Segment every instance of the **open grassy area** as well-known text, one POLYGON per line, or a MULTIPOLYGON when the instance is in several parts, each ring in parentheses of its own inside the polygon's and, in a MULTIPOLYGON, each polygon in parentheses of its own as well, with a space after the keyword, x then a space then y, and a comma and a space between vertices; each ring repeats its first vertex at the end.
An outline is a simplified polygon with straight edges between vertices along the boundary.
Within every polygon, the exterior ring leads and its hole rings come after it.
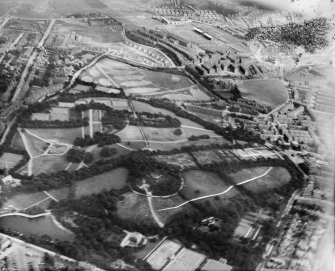
POLYGON ((271 106, 276 107, 286 102, 288 98, 288 93, 285 87, 280 80, 274 79, 255 79, 253 80, 245 80, 239 88, 242 97, 247 99, 254 100, 259 103, 271 106))
POLYGON ((38 175, 42 173, 48 173, 57 172, 61 170, 63 170, 67 167, 69 163, 66 159, 65 155, 60 156, 50 155, 46 155, 33 159, 33 163, 32 172, 34 176, 38 175))
POLYGON ((153 198, 152 200, 154 209, 155 209, 157 214, 160 219, 164 224, 168 223, 175 214, 182 211, 189 211, 193 209, 192 205, 185 205, 182 207, 177 209, 173 209, 164 211, 158 211, 161 209, 172 207, 183 203, 185 201, 178 195, 168 198, 153 198))
POLYGON ((27 133, 24 133, 25 138, 29 149, 29 152, 34 156, 40 155, 44 153, 46 150, 48 146, 49 145, 45 142, 39 139, 38 138, 27 133))
POLYGON ((107 80, 112 85, 117 85, 122 86, 127 96, 135 94, 142 95, 151 95, 174 100, 209 100, 209 97, 195 85, 186 76, 146 70, 135 67, 109 59, 103 59, 94 66, 86 70, 82 75, 82 79, 86 81, 89 80, 98 83, 102 80, 107 80))
POLYGON ((5 168, 10 169, 16 166, 23 157, 24 156, 12 153, 5 152, 0 158, 0 168, 5 168))
MULTIPOLYGON (((183 176, 185 181, 185 185, 183 189, 180 193, 189 200, 201 197, 219 193, 224 192, 230 185, 226 183, 215 173, 199 170, 192 170, 190 171, 184 171, 183 176)), ((239 192, 234 188, 227 193, 222 195, 200 200, 195 202, 195 204, 210 204, 208 205, 215 209, 221 208, 229 203, 229 199, 236 195, 239 192)))
POLYGON ((14 135, 14 136, 11 142, 11 148, 19 150, 25 150, 25 148, 24 144, 22 140, 22 138, 19 132, 16 132, 14 135))
POLYGON ((29 129, 32 133, 37 135, 42 138, 48 140, 53 140, 62 143, 72 144, 74 141, 76 137, 81 137, 82 135, 81 128, 69 128, 65 129, 61 128, 63 129, 29 129))
POLYGON ((118 202, 117 207, 117 214, 121 219, 130 220, 135 222, 153 225, 155 225, 155 222, 151 215, 151 213, 148 204, 147 198, 144 196, 138 195, 134 193, 130 192, 126 192, 128 193, 123 194, 124 198, 122 201, 118 202))
POLYGON ((97 194, 102 192, 102 191, 114 189, 118 190, 126 186, 127 182, 128 174, 128 170, 125 168, 120 168, 98 175, 92 177, 76 183, 75 190, 75 198, 79 198, 86 195, 97 194))
POLYGON ((28 207, 48 197, 44 192, 36 192, 38 193, 22 194, 18 194, 6 201, 3 205, 2 209, 12 207, 18 209, 23 209, 28 207))
MULTIPOLYGON (((266 191, 281 187, 281 186, 286 184, 290 181, 291 177, 290 173, 285 168, 279 167, 273 167, 267 175, 263 177, 253 181, 249 183, 244 184, 243 187, 255 193, 263 192, 266 191)), ((237 183, 261 175, 268 170, 268 168, 256 167, 257 168, 243 169, 243 170, 229 176, 237 183)))

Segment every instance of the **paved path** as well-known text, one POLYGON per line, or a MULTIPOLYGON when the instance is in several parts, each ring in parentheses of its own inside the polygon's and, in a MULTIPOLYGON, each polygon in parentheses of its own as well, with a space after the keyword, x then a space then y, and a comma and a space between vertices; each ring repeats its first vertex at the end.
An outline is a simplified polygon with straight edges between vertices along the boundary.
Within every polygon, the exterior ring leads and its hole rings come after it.
POLYGON ((153 208, 152 199, 152 194, 148 189, 145 184, 144 186, 143 184, 143 189, 144 189, 147 195, 147 198, 149 206, 152 216, 159 227, 163 228, 164 227, 164 223, 162 222, 161 221, 157 215, 155 209, 153 208))
POLYGON ((239 186, 256 180, 265 176, 271 171, 272 167, 270 167, 266 172, 261 175, 255 177, 239 183, 235 185, 232 185, 222 192, 214 194, 204 196, 189 200, 179 205, 172 207, 161 209, 157 211, 163 211, 175 209, 179 208, 191 202, 197 201, 205 199, 223 195, 229 192, 235 186, 239 186))

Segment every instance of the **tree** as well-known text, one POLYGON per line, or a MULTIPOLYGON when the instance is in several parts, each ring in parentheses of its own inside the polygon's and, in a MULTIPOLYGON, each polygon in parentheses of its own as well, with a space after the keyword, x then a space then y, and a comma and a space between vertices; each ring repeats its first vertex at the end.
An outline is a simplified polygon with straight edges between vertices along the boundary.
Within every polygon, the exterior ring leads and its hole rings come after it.
POLYGON ((174 134, 174 135, 178 136, 182 135, 182 130, 179 128, 177 129, 173 132, 174 134))
POLYGON ((100 153, 101 156, 105 158, 109 157, 117 153, 117 150, 115 148, 111 148, 106 147, 102 148, 102 149, 100 153))
POLYGON ((86 163, 91 163, 93 160, 93 155, 89 152, 85 152, 84 159, 83 158, 84 162, 84 163, 88 164, 86 163))

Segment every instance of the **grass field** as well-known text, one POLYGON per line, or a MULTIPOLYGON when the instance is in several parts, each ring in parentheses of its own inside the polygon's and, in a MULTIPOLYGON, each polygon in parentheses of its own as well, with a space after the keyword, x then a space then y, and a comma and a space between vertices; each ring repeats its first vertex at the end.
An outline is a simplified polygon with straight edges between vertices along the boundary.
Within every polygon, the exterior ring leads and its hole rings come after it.
POLYGON ((144 95, 156 96, 160 98, 166 98, 174 100, 209 100, 209 97, 190 81, 186 76, 170 74, 168 73, 145 70, 109 59, 103 59, 94 66, 86 70, 82 75, 82 80, 92 80, 97 83, 102 79, 106 79, 107 75, 113 80, 108 79, 107 81, 111 81, 114 85, 116 84, 123 87, 126 95, 131 95, 135 94, 144 95))
POLYGON ((14 135, 14 136, 11 143, 11 148, 13 148, 19 150, 25 150, 25 148, 24 144, 22 140, 22 138, 19 132, 16 132, 14 135))
POLYGON ((23 209, 28 207, 37 202, 47 198, 48 196, 43 192, 36 192, 38 193, 22 194, 18 194, 6 201, 3 205, 2 209, 9 207, 12 207, 18 209, 23 209))
POLYGON ((288 93, 285 87, 280 80, 274 79, 255 79, 253 80, 247 80, 243 82, 239 89, 243 98, 254 100, 259 103, 271 106, 276 107, 286 102, 288 98, 288 93))
POLYGON ((32 171, 34 176, 38 175, 42 173, 50 173, 57 172, 66 168, 69 163, 69 162, 66 161, 66 159, 65 155, 60 156, 56 156, 52 155, 53 156, 42 156, 37 158, 33 158, 33 164, 32 171))
POLYGON ((117 215, 122 219, 128 220, 136 222, 141 223, 152 225, 155 225, 155 222, 151 215, 151 213, 148 204, 147 198, 144 196, 138 195, 134 193, 130 192, 123 194, 124 198, 123 200, 117 203, 117 215))
POLYGON ((43 154, 46 150, 48 146, 49 145, 45 142, 27 133, 24 133, 29 150, 32 155, 35 156, 43 154))
POLYGON ((74 141, 76 137, 81 137, 82 135, 81 128, 70 128, 66 129, 28 129, 34 134, 35 134, 44 139, 53 140, 58 142, 61 143, 73 144, 74 141))
MULTIPOLYGON (((262 192, 274 189, 286 184, 290 181, 291 177, 288 171, 284 168, 278 167, 274 167, 267 175, 261 178, 249 183, 244 184, 243 187, 255 193, 262 192)), ((268 170, 268 168, 260 167, 255 167, 257 168, 244 169, 234 174, 230 175, 231 179, 237 183, 261 175, 268 170)))
POLYGON ((5 168, 10 169, 16 166, 23 157, 24 156, 12 153, 5 152, 0 158, 0 168, 5 168))
POLYGON ((79 198, 86 195, 96 194, 113 189, 117 190, 122 188, 126 186, 127 182, 128 174, 128 170, 125 168, 119 168, 114 170, 113 170, 84 180, 76 183, 75 194, 75 198, 79 198))
POLYGON ((189 211, 193 209, 192 205, 185 205, 181 208, 164 211, 158 211, 158 210, 175 206, 181 204, 185 201, 178 195, 172 197, 168 198, 153 198, 152 200, 154 209, 155 209, 157 214, 160 219, 164 224, 168 223, 175 214, 182 211, 189 211))
MULTIPOLYGON (((215 173, 205 171, 197 170, 192 170, 190 171, 184 171, 183 176, 185 181, 185 185, 181 193, 184 196, 189 200, 196 198, 210 195, 220 193, 226 190, 230 185, 226 183, 215 173)), ((202 204, 206 201, 208 201, 211 207, 215 209, 220 208, 228 204, 231 197, 235 196, 238 192, 234 187, 226 194, 197 201, 194 203, 198 203, 202 204)))

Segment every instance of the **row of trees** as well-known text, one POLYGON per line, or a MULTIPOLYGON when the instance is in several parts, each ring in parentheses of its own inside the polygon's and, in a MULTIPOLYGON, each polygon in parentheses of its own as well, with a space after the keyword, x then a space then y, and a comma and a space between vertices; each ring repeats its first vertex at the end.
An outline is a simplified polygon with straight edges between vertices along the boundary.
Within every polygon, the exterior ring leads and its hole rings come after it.
POLYGON ((102 147, 108 145, 116 144, 121 142, 121 138, 118 136, 114 134, 110 134, 98 132, 95 132, 92 139, 90 136, 86 135, 85 136, 84 138, 80 137, 77 137, 74 142, 73 145, 77 146, 84 147, 92 145, 98 144, 99 147, 102 147))

